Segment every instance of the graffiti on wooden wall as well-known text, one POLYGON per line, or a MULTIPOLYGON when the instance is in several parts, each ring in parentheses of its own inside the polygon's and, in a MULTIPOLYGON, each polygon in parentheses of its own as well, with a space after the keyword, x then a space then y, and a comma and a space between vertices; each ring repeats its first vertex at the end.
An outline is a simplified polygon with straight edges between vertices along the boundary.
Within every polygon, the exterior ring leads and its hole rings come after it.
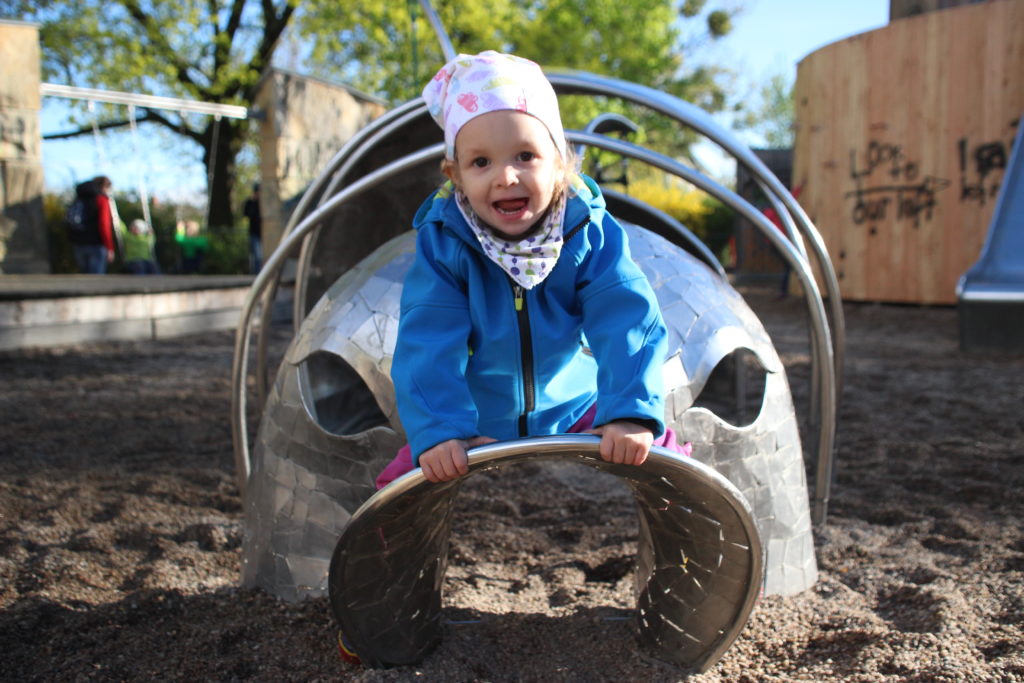
POLYGON ((919 163, 908 157, 902 145, 871 140, 863 151, 850 150, 850 176, 855 185, 855 189, 846 193, 844 197, 852 199, 851 218, 855 224, 892 220, 899 221, 910 220, 915 227, 923 220, 931 220, 934 208, 937 204, 937 195, 951 184, 949 180, 929 175, 922 175, 919 163))
POLYGON ((1008 163, 1013 140, 1019 120, 1010 121, 1008 142, 1000 140, 972 144, 970 138, 966 136, 959 139, 957 145, 960 173, 960 201, 976 202, 981 205, 996 198, 1008 163))
POLYGON ((854 188, 843 195, 850 202, 850 217, 855 224, 909 221, 915 228, 923 221, 930 221, 940 200, 956 198, 961 202, 973 202, 982 206, 997 196, 1009 159, 1012 142, 1019 120, 1013 120, 1009 126, 1008 141, 1000 140, 977 142, 965 135, 955 143, 960 175, 960 193, 940 194, 954 183, 950 180, 924 173, 919 162, 909 156, 902 144, 871 139, 863 150, 851 149, 849 167, 854 188))

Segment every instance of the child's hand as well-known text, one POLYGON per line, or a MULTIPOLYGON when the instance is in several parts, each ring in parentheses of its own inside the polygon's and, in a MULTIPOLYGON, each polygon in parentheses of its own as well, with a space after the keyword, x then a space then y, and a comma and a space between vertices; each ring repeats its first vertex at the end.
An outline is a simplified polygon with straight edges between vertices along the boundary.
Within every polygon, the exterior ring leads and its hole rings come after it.
POLYGON ((622 464, 640 465, 646 460, 653 442, 653 435, 650 429, 635 423, 624 420, 616 420, 591 430, 590 433, 596 434, 602 437, 599 448, 602 459, 607 462, 622 464))
POLYGON ((440 443, 425 451, 419 457, 419 465, 428 480, 435 483, 452 480, 468 472, 468 459, 466 453, 466 449, 497 441, 492 438, 484 436, 478 436, 467 440, 453 439, 440 443))

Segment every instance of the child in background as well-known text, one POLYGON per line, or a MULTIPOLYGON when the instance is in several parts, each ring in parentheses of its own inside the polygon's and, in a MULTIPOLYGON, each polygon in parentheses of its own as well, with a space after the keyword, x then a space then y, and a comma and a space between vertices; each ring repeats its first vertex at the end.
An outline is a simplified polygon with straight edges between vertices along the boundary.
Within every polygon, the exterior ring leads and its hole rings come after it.
POLYGON ((449 180, 423 203, 413 222, 417 232, 417 255, 403 287, 398 336, 392 368, 399 414, 410 441, 377 479, 378 489, 419 464, 428 481, 448 481, 468 472, 466 449, 483 443, 545 434, 590 432, 601 436, 600 455, 607 462, 641 465, 654 444, 689 454, 665 425, 661 372, 666 352, 666 331, 654 293, 639 267, 631 260, 624 230, 608 212, 596 183, 576 173, 563 132, 556 95, 538 65, 516 56, 489 51, 476 55, 459 55, 439 71, 422 93, 434 118, 444 130, 446 153, 441 169, 449 180))
POLYGON ((155 275, 160 273, 159 268, 154 256, 155 237, 150 227, 144 220, 134 219, 123 235, 123 256, 126 268, 134 275, 155 275))
POLYGON ((201 233, 199 223, 193 220, 179 221, 176 227, 175 240, 179 247, 181 258, 181 273, 186 274, 198 274, 201 270, 204 256, 209 246, 208 238, 201 233))

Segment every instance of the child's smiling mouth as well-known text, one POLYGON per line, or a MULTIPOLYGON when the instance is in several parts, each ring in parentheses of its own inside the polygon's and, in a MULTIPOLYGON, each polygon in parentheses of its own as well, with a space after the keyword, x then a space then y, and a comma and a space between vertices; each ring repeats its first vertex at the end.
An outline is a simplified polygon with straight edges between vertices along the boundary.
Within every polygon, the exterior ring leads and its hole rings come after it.
POLYGON ((499 200, 491 203, 497 213, 506 216, 514 216, 520 213, 527 208, 529 202, 528 198, 511 199, 499 200))

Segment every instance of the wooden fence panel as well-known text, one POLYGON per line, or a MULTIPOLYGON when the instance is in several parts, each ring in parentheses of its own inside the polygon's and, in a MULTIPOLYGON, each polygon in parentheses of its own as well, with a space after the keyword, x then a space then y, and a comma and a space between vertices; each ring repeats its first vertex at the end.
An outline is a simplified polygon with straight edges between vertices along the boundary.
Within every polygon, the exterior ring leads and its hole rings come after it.
POLYGON ((894 21, 886 27, 836 42, 808 55, 799 64, 795 89, 796 125, 793 184, 803 188, 800 200, 821 232, 838 271, 842 298, 851 300, 954 304, 956 280, 976 261, 984 241, 1017 126, 1024 111, 1024 0, 991 0, 985 3, 938 11, 894 21))

